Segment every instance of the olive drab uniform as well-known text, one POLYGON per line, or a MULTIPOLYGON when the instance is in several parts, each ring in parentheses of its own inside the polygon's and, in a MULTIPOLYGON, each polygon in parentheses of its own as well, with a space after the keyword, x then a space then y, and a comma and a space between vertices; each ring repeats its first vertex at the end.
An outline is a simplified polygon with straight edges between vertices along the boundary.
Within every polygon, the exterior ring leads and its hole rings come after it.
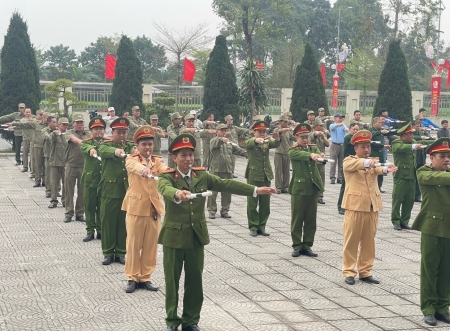
MULTIPOLYGON (((280 141, 270 139, 268 143, 258 144, 255 141, 256 137, 252 137, 245 140, 245 145, 248 157, 248 161, 245 173, 245 178, 247 179, 247 183, 259 187, 266 186, 270 186, 270 182, 274 177, 269 157, 269 149, 280 147, 280 141)), ((248 225, 250 230, 260 230, 264 231, 270 212, 270 195, 262 195, 257 197, 249 196, 247 198, 247 211, 248 225), (259 203, 259 211, 257 209, 259 203)))
POLYGON ((293 131, 289 130, 281 133, 278 131, 282 128, 280 127, 273 130, 279 133, 280 137, 280 144, 275 150, 274 158, 275 176, 275 186, 278 192, 286 193, 289 187, 290 177, 290 162, 288 153, 289 149, 292 145, 292 143, 295 139, 294 138, 293 131))
MULTIPOLYGON (((215 136, 215 134, 210 134, 212 133, 205 132, 205 134, 201 136, 202 140, 203 156, 203 160, 202 162, 198 163, 197 161, 195 165, 200 165, 200 163, 201 163, 203 167, 209 169, 210 163, 210 142, 215 136)), ((215 129, 216 127, 216 123, 212 124, 207 124, 208 121, 204 121, 203 124, 203 128, 204 130, 208 130, 215 129)), ((196 148, 195 152, 200 155, 200 145, 198 140, 197 143, 198 148, 196 148)), ((195 160, 197 160, 197 155, 195 155, 195 160)))
MULTIPOLYGON (((227 125, 229 136, 227 136, 230 141, 236 144, 239 144, 239 138, 247 138, 248 133, 249 135, 249 130, 245 128, 241 128, 237 126, 233 125, 229 124, 231 125, 227 125)), ((235 165, 236 161, 236 157, 234 154, 231 156, 232 162, 232 168, 234 174, 235 165)))
POLYGON ((58 203, 57 197, 61 181, 62 183, 62 192, 61 203, 65 206, 65 199, 66 195, 65 190, 65 185, 64 181, 65 177, 65 151, 67 147, 67 142, 64 134, 58 135, 52 132, 47 135, 47 138, 51 143, 50 147, 49 162, 50 169, 51 197, 51 203, 58 203))
POLYGON ((105 257, 124 257, 126 253, 126 228, 125 221, 126 213, 120 209, 128 187, 128 177, 125 165, 125 158, 115 156, 115 149, 123 149, 126 154, 132 154, 135 144, 127 141, 122 144, 117 143, 113 141, 105 141, 100 144, 98 155, 102 160, 101 180, 98 188, 100 197, 100 214, 102 251, 105 257))
MULTIPOLYGON (((316 146, 320 152, 317 154, 325 154, 325 150, 326 146, 325 143, 321 137, 315 136, 314 137, 314 132, 313 130, 310 134, 309 139, 310 144, 316 146)), ((316 165, 320 175, 322 182, 323 187, 318 196, 319 198, 323 198, 324 194, 325 184, 325 164, 323 163, 317 163, 316 165)), ((343 178, 341 182, 344 182, 343 178)), ((344 143, 345 141, 345 136, 344 138, 344 143)), ((314 121, 313 124, 314 126, 314 121)))
MULTIPOLYGON (((180 126, 176 127, 172 124, 167 127, 168 142, 168 146, 170 146, 170 145, 175 138, 181 134, 184 127, 184 126, 180 124, 180 126)), ((175 166, 175 162, 172 159, 172 155, 169 151, 168 153, 168 167, 172 168, 175 166)))
MULTIPOLYGON (((426 164, 426 149, 418 149, 420 150, 416 150, 416 169, 418 169, 426 164)), ((421 129, 413 132, 413 139, 417 141, 422 140, 421 136, 425 136, 429 137, 427 130, 423 130, 421 129)), ((421 194, 418 183, 417 178, 416 171, 415 173, 416 178, 415 185, 415 201, 420 201, 421 197, 421 194)), ((434 139, 430 138, 431 139, 434 141, 434 139)))
POLYGON ((154 127, 152 125, 152 129, 156 132, 155 133, 153 140, 153 155, 161 155, 161 136, 158 134, 163 132, 163 130, 162 128, 158 126, 154 127))
POLYGON ((291 235, 293 243, 292 246, 295 250, 309 250, 313 245, 316 229, 317 207, 317 201, 319 192, 323 191, 323 183, 315 161, 310 160, 311 153, 321 154, 321 151, 315 146, 309 146, 305 148, 295 147, 289 149, 289 155, 293 170, 292 177, 289 187, 289 192, 291 195, 291 235))
MULTIPOLYGON (((372 127, 371 126, 368 130, 371 132, 372 136, 372 141, 378 141, 381 143, 371 143, 371 150, 370 157, 378 157, 380 163, 384 163, 383 151, 384 149, 384 136, 381 132, 381 129, 377 130, 372 127)), ((378 187, 381 188, 382 186, 384 177, 383 173, 377 177, 378 187)))
MULTIPOLYGON (((28 169, 30 164, 31 167, 32 161, 31 149, 32 137, 32 129, 28 127, 25 127, 22 125, 19 127, 22 132, 22 137, 23 151, 22 156, 23 168, 24 168, 28 169)), ((31 116, 29 119, 25 117, 23 117, 19 122, 19 124, 32 123, 34 122, 34 120, 31 116)))
MULTIPOLYGON (((50 158, 51 145, 52 131, 53 131, 49 126, 45 126, 41 131, 41 132, 43 139, 43 148, 44 162, 44 166, 46 194, 51 194, 51 185, 50 166, 49 162, 50 158)), ((57 187, 58 191, 61 189, 60 183, 59 182, 57 187)))
POLYGON ((97 235, 101 234, 100 203, 100 195, 98 189, 101 177, 102 162, 97 158, 90 156, 90 150, 94 148, 99 156, 99 149, 101 142, 109 142, 112 140, 105 138, 99 142, 92 138, 89 138, 82 141, 81 149, 84 159, 84 163, 83 172, 81 178, 81 182, 83 186, 83 194, 87 234, 92 234, 96 231, 97 235))
POLYGON ((133 139, 134 134, 139 127, 143 125, 148 125, 148 124, 144 119, 140 117, 136 118, 135 116, 128 117, 128 118, 130 122, 130 127, 129 125, 128 131, 127 140, 132 141, 133 139))
MULTIPOLYGON (((13 143, 15 154, 15 158, 17 163, 20 164, 21 162, 21 158, 20 154, 22 141, 22 130, 20 129, 15 129, 14 132, 14 145, 13 143)), ((15 112, 10 114, 6 115, 0 117, 0 124, 2 124, 12 122, 19 122, 21 119, 25 117, 22 113, 19 112, 15 112)))

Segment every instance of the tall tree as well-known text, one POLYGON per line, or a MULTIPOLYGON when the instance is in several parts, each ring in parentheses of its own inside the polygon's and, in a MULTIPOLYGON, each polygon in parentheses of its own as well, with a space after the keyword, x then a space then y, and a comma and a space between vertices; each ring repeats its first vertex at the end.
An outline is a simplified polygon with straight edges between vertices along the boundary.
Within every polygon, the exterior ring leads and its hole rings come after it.
POLYGON ((92 43, 82 51, 79 58, 79 62, 83 67, 88 66, 96 76, 104 78, 105 68, 105 57, 107 53, 116 56, 118 45, 115 39, 111 37, 106 37, 102 36, 97 39, 95 43, 92 43))
POLYGON ((390 43, 387 57, 385 65, 381 74, 378 90, 378 95, 373 112, 373 116, 377 116, 382 108, 387 108, 391 117, 407 120, 412 119, 412 96, 409 82, 407 65, 405 57, 400 47, 400 40, 395 40, 390 43))
POLYGON ((235 118, 239 116, 238 95, 238 89, 236 83, 236 76, 228 54, 225 36, 220 35, 216 37, 215 46, 210 54, 206 69, 204 91, 202 119, 206 119, 207 114, 212 113, 219 119, 223 119, 227 114, 231 114, 235 118))
POLYGON ((60 78, 65 78, 67 79, 72 78, 72 64, 77 61, 77 57, 75 51, 67 46, 61 45, 52 46, 46 51, 44 52, 43 57, 46 65, 44 70, 48 71, 50 75, 48 79, 52 80, 56 80, 60 78))
POLYGON ((125 111, 129 111, 132 107, 136 105, 143 109, 142 96, 143 98, 143 75, 141 65, 134 48, 131 39, 126 36, 123 36, 120 41, 117 51, 117 60, 115 72, 115 77, 111 91, 110 106, 114 106, 120 116, 125 111))
POLYGON ((0 56, 2 65, 2 69, 0 75, 0 113, 4 114, 16 111, 18 103, 24 102, 34 112, 39 109, 39 105, 41 98, 41 91, 39 81, 39 70, 37 65, 36 56, 31 44, 27 26, 22 17, 18 12, 14 12, 11 18, 7 33, 4 40, 4 44, 0 56))
POLYGON ((205 48, 201 49, 197 49, 193 50, 190 54, 196 67, 196 71, 194 79, 194 82, 198 85, 203 86, 205 85, 206 71, 207 65, 209 60, 210 52, 211 54, 211 49, 205 48))
POLYGON ((296 68, 296 77, 294 83, 290 108, 294 118, 297 120, 302 121, 306 120, 306 114, 308 110, 316 110, 321 107, 325 108, 326 114, 329 114, 328 108, 328 104, 319 69, 314 53, 314 51, 310 43, 305 44, 305 50, 301 65, 296 68))
POLYGON ((291 40, 284 43, 276 50, 274 51, 272 64, 268 81, 268 85, 272 88, 288 88, 293 86, 295 75, 295 70, 298 65, 300 65, 304 51, 304 45, 298 41, 291 40))
POLYGON ((268 102, 266 83, 266 76, 264 67, 259 63, 253 60, 247 59, 245 66, 240 70, 239 75, 241 82, 241 86, 239 96, 239 104, 246 114, 244 115, 250 115, 250 119, 254 118, 254 116, 266 107, 268 102))
POLYGON ((144 82, 147 83, 156 83, 161 81, 161 72, 165 67, 167 63, 167 57, 166 59, 164 48, 161 46, 153 44, 150 38, 149 38, 144 35, 136 37, 133 41, 133 44, 137 55, 141 62, 143 72, 144 82))

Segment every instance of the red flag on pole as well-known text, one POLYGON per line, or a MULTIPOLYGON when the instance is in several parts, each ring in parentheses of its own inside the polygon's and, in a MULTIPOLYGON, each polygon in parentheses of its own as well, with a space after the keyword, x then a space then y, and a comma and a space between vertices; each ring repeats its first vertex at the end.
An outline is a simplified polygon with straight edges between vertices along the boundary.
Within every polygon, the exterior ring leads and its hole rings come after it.
POLYGON ((321 63, 321 72, 322 82, 323 86, 326 86, 326 68, 324 63, 321 63))
POLYGON ((430 115, 433 116, 438 116, 439 112, 439 102, 440 98, 441 82, 441 76, 439 75, 433 75, 431 81, 431 100, 430 115))
POLYGON ((446 88, 448 89, 450 85, 450 62, 449 60, 445 60, 444 65, 443 63, 443 67, 447 70, 447 75, 446 88))
POLYGON ((332 82, 332 102, 331 107, 334 109, 338 109, 338 94, 339 76, 334 74, 332 82))
POLYGON ((105 67, 105 79, 114 79, 115 77, 115 72, 116 58, 110 54, 106 54, 105 67))
POLYGON ((184 67, 183 80, 189 82, 193 82, 196 70, 195 63, 185 58, 184 61, 184 67))
POLYGON ((345 68, 345 64, 344 63, 340 63, 337 65, 337 69, 339 73, 345 68))

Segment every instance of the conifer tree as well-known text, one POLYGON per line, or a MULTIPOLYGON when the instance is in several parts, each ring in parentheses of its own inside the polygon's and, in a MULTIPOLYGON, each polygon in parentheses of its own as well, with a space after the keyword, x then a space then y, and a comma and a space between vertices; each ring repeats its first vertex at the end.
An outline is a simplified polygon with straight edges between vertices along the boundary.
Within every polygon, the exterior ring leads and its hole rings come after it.
POLYGON ((223 121, 224 117, 230 113, 235 118, 239 116, 238 95, 238 89, 236 83, 236 76, 228 54, 225 36, 221 35, 216 37, 215 46, 210 54, 206 69, 204 91, 202 119, 206 119, 207 115, 211 113, 215 115, 215 119, 223 121))
POLYGON ((18 12, 14 12, 11 18, 9 27, 6 35, 4 39, 4 44, 0 55, 1 59, 0 90, 0 114, 6 114, 17 111, 18 103, 24 103, 34 112, 39 109, 39 105, 41 98, 41 91, 39 81, 39 72, 34 51, 31 44, 27 26, 22 17, 18 12))
POLYGON ((327 116, 329 113, 328 104, 318 65, 311 44, 307 43, 305 46, 305 52, 301 64, 297 66, 295 79, 293 88, 292 99, 290 107, 290 111, 293 115, 293 119, 301 122, 305 121, 307 117, 306 114, 308 110, 313 110, 317 112, 318 108, 323 107, 327 116))
POLYGON ((374 117, 379 115, 382 108, 388 108, 389 116, 395 118, 408 121, 412 119, 412 96, 408 76, 406 59, 400 45, 400 40, 395 40, 390 43, 385 65, 382 71, 378 87, 378 97, 377 97, 373 113, 374 117))
POLYGON ((139 106, 143 111, 144 109, 142 100, 143 94, 143 74, 140 61, 137 56, 132 41, 127 36, 123 36, 120 41, 117 52, 117 60, 115 70, 115 75, 111 92, 110 106, 114 107, 119 115, 126 111, 131 112, 132 106, 139 106))

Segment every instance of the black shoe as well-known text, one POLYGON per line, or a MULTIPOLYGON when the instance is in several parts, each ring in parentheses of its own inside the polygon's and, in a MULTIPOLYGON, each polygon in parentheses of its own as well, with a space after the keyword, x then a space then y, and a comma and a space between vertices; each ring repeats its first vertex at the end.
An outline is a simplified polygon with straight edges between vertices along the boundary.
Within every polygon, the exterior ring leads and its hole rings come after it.
POLYGON ((20 165, 23 163, 20 161, 16 161, 16 166, 20 165))
POLYGON ((250 230, 250 234, 251 236, 256 237, 258 235, 256 230, 250 230))
POLYGON ((39 183, 35 183, 33 186, 34 188, 37 187, 41 187, 41 184, 39 183))
POLYGON ((364 282, 372 284, 378 284, 381 282, 377 280, 371 276, 369 276, 367 277, 362 278, 360 277, 359 279, 364 282))
POLYGON ((335 182, 336 184, 335 179, 331 179, 330 182, 330 184, 335 184, 335 182))
POLYGON ((50 208, 56 208, 58 203, 59 202, 51 202, 49 206, 47 207, 50 208))
POLYGON ((399 225, 394 225, 394 229, 398 231, 401 231, 402 229, 403 228, 399 225))
POLYGON ((342 179, 337 179, 337 184, 342 184, 342 179))
POLYGON ((47 198, 51 198, 51 193, 46 193, 45 197, 47 198))
POLYGON ((436 319, 444 322, 448 324, 450 324, 450 315, 448 314, 444 315, 436 313, 435 315, 434 315, 436 319))
POLYGON ((215 219, 216 217, 215 218, 215 213, 209 213, 209 218, 211 219, 215 219))
POLYGON ((345 209, 340 208, 339 210, 339 214, 341 215, 345 215, 345 209))
POLYGON ((380 189, 380 193, 385 193, 387 191, 380 189))
POLYGON ((303 249, 301 252, 302 255, 305 255, 311 257, 317 257, 318 255, 319 254, 315 253, 310 249, 303 249))
POLYGON ((257 230, 257 234, 260 235, 265 236, 269 236, 271 235, 264 230, 257 230))
POLYGON ((101 235, 102 234, 98 233, 97 232, 96 239, 101 240, 101 235))
POLYGON ((59 193, 58 192, 57 197, 61 197, 63 196, 59 193))
POLYGON ((318 201, 319 204, 325 204, 324 200, 322 199, 324 198, 319 198, 318 201))
POLYGON ((425 315, 424 318, 424 322, 429 325, 434 326, 438 325, 437 324, 437 321, 434 315, 425 315))
POLYGON ((121 257, 116 256, 114 260, 114 261, 119 263, 125 265, 125 257, 123 256, 119 256, 121 257))
POLYGON ((28 167, 23 167, 22 172, 28 172, 28 167))
POLYGON ((415 202, 417 202, 421 203, 423 201, 420 199, 415 199, 415 202))
POLYGON ((401 226, 400 224, 401 229, 407 229, 408 230, 412 228, 410 226, 406 224, 406 225, 401 224, 401 226))
POLYGON ((227 219, 232 218, 231 215, 227 214, 229 213, 223 213, 225 214, 221 214, 221 218, 226 218, 227 219))
POLYGON ((178 327, 176 326, 168 326, 166 330, 167 331, 178 331, 178 327))
POLYGON ((66 216, 64 220, 65 223, 68 223, 72 221, 72 217, 70 216, 66 216))
POLYGON ((94 239, 94 233, 90 233, 92 234, 87 234, 87 235, 83 240, 83 242, 88 242, 94 239))
POLYGON ((345 278, 345 283, 347 283, 349 285, 354 285, 355 283, 355 278, 351 276, 349 276, 345 278))
POLYGON ((158 291, 160 287, 153 285, 151 281, 147 281, 145 282, 140 282, 138 283, 138 287, 144 289, 152 291, 158 291))
POLYGON ((132 293, 136 290, 137 286, 137 282, 132 280, 128 280, 127 285, 125 291, 127 293, 132 293))
POLYGON ((82 214, 81 216, 77 216, 76 215, 75 220, 81 222, 85 222, 85 218, 82 214))
POLYGON ((182 331, 203 331, 202 329, 197 326, 199 325, 190 325, 190 326, 183 328, 182 327, 182 331))
POLYGON ((113 261, 113 256, 105 256, 102 262, 103 265, 110 265, 113 261))
POLYGON ((35 179, 35 175, 33 174, 31 174, 29 178, 33 179, 34 177, 35 179))
POLYGON ((44 187, 45 187, 45 183, 42 183, 41 186, 44 187))
POLYGON ((293 257, 297 257, 301 255, 300 250, 296 249, 294 249, 291 255, 293 257))

